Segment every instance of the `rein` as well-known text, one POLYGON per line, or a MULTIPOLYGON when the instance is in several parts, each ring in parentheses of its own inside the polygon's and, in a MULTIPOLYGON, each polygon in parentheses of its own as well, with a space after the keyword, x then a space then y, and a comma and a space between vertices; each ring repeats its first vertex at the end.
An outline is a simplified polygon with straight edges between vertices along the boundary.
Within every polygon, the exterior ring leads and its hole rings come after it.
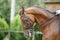
POLYGON ((41 26, 48 22, 57 16, 58 15, 54 15, 53 17, 39 24, 39 26, 41 26))
MULTIPOLYGON (((57 12, 51 13, 49 13, 55 15, 51 18, 39 24, 39 26, 41 26, 46 23, 53 19, 55 17, 59 17, 60 15, 60 10, 55 11, 57 12)), ((59 22, 59 24, 60 24, 60 23, 59 22)))

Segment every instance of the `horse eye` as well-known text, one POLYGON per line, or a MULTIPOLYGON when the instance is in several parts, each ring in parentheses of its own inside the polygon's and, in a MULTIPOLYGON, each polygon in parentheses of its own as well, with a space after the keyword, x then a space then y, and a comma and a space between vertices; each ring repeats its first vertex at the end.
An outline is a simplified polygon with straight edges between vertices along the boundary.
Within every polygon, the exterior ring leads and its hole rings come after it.
POLYGON ((25 19, 26 22, 28 22, 28 19, 25 19))

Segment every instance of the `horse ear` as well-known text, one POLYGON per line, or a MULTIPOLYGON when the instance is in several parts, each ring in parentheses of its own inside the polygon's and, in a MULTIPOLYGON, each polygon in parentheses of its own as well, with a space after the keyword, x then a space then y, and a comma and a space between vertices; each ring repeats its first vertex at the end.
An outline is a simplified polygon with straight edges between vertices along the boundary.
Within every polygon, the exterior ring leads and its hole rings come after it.
POLYGON ((20 9, 19 15, 24 14, 24 7, 22 7, 21 11, 20 9))
POLYGON ((24 7, 22 7, 22 14, 24 14, 24 7))

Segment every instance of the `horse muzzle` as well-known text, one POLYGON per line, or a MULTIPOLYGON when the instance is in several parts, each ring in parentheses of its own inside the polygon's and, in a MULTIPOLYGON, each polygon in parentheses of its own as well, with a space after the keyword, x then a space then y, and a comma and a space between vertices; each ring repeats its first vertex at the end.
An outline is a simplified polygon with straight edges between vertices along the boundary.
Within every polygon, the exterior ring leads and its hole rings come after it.
POLYGON ((25 34, 24 32, 24 36, 25 38, 32 37, 33 33, 33 31, 28 30, 25 34))

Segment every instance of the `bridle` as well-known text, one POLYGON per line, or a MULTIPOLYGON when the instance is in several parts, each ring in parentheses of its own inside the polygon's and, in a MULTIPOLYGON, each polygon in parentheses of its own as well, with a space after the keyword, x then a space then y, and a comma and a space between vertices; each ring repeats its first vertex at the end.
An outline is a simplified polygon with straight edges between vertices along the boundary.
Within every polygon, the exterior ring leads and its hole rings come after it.
MULTIPOLYGON (((25 20, 23 22, 27 24, 27 26, 22 28, 24 29, 22 30, 26 30, 28 34, 29 37, 30 36, 31 38, 33 34, 33 25, 28 21, 30 21, 34 22, 26 15, 25 11, 23 15, 20 15, 25 17, 25 20)), ((28 37, 26 37, 27 35, 24 35, 26 38, 28 37)), ((24 34, 26 34, 25 32, 24 34)))
POLYGON ((30 21, 34 22, 26 15, 25 11, 23 15, 20 15, 25 17, 25 20, 22 22, 24 22, 28 25, 22 29, 26 30, 33 29, 33 27, 30 22, 29 24, 29 20, 30 21))

